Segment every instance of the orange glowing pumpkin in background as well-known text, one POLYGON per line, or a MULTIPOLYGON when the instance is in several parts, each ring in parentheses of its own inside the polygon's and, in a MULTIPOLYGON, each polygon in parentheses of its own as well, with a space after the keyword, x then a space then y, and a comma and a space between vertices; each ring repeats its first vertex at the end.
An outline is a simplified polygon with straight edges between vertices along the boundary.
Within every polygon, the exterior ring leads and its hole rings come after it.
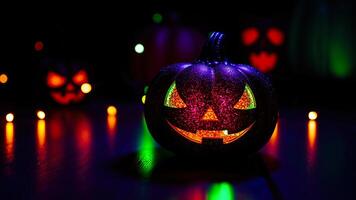
POLYGON ((48 70, 45 78, 45 82, 50 96, 54 101, 62 105, 67 105, 69 104, 82 102, 91 90, 90 78, 88 69, 87 65, 83 64, 65 63, 52 62, 47 64, 48 66, 48 70))

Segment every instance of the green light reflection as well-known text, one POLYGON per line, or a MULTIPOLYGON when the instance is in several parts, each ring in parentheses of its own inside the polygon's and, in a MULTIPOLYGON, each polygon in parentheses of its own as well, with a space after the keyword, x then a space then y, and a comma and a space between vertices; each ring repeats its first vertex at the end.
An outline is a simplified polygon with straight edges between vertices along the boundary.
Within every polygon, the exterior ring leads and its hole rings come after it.
POLYGON ((139 139, 138 148, 139 146, 138 154, 138 158, 139 170, 142 176, 145 177, 149 177, 155 164, 156 159, 155 156, 155 144, 153 138, 152 138, 148 129, 147 126, 144 116, 142 116, 141 126, 139 139))
POLYGON ((207 199, 210 200, 220 200, 222 199, 227 200, 231 200, 235 199, 234 189, 232 185, 230 183, 226 182, 222 182, 220 183, 216 183, 212 184, 208 191, 207 199))

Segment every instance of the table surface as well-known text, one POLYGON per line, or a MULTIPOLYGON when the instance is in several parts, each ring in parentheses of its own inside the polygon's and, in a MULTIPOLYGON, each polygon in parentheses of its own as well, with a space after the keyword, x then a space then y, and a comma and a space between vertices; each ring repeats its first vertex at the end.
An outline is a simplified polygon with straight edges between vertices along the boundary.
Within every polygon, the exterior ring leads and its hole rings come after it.
POLYGON ((280 109, 280 117, 275 131, 268 144, 257 154, 245 159, 232 158, 227 161, 221 160, 195 160, 180 158, 162 149, 153 141, 146 126, 142 111, 142 105, 126 104, 118 106, 118 117, 107 117, 105 105, 96 104, 81 108, 59 108, 51 109, 43 121, 37 120, 33 111, 24 109, 15 113, 15 119, 13 123, 0 122, 0 199, 61 199, 76 198, 103 199, 107 198, 128 199, 299 199, 355 199, 355 150, 356 128, 355 117, 352 112, 332 111, 325 109, 319 111, 319 118, 315 121, 308 121, 306 110, 287 107, 280 109))

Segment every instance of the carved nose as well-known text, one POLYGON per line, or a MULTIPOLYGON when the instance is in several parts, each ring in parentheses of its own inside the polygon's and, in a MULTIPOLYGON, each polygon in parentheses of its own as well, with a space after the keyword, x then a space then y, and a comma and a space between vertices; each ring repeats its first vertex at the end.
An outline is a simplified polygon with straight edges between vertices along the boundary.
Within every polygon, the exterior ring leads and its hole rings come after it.
POLYGON ((202 119, 202 120, 209 121, 218 121, 218 119, 216 115, 211 107, 209 107, 205 113, 202 119))
POLYGON ((66 88, 67 91, 73 91, 75 89, 73 84, 69 83, 66 88))

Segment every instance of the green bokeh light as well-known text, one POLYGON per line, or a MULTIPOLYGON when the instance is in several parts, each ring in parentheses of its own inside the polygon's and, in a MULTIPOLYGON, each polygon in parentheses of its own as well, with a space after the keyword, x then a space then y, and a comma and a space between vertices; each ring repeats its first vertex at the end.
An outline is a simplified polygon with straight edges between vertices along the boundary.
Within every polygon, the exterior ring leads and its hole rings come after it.
POLYGON ((149 87, 147 84, 144 88, 144 94, 147 94, 149 87))
POLYGON ((163 18, 161 14, 160 13, 156 13, 154 14, 153 14, 152 18, 153 22, 158 24, 162 22, 163 18))

